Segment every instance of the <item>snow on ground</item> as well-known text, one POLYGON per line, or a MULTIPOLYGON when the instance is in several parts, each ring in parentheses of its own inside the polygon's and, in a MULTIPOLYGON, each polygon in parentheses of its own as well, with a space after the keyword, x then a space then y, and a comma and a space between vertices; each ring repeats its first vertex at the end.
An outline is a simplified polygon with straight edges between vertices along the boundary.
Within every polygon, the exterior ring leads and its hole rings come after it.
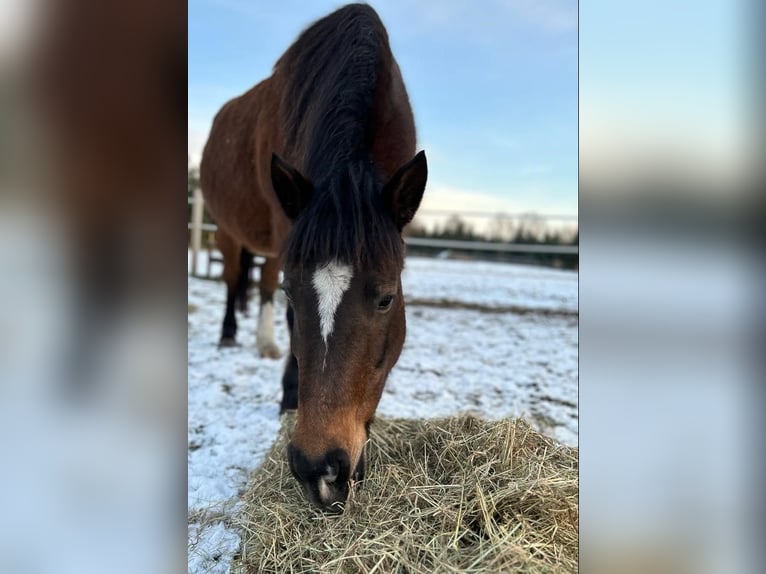
POLYGON ((409 257, 403 276, 403 289, 408 300, 444 301, 469 303, 475 306, 493 307, 498 310, 510 310, 514 308, 533 310, 556 310, 576 313, 578 308, 577 273, 527 265, 518 265, 503 263, 459 261, 409 257))
MULTIPOLYGON (((402 283, 407 305, 407 338, 401 357, 391 373, 377 412, 383 416, 436 417, 468 412, 487 418, 523 416, 540 430, 567 444, 577 445, 577 347, 578 343, 577 273, 510 264, 457 261, 408 257, 402 283)), ((283 362, 259 358, 255 349, 257 289, 249 317, 239 316, 238 348, 217 349, 226 291, 221 282, 189 277, 188 362, 188 443, 189 573, 226 573, 240 540, 230 521, 250 474, 259 464, 279 431, 278 409, 283 362)), ((285 350, 287 345, 284 296, 276 295, 276 342, 285 350)), ((221 269, 213 264, 213 274, 221 269)))

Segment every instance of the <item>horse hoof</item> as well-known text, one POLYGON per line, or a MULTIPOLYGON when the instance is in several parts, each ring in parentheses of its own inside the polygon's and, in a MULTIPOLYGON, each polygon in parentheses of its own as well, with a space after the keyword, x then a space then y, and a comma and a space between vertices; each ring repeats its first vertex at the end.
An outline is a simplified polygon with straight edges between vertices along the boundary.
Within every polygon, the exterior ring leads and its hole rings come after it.
POLYGON ((237 344, 235 337, 222 337, 219 343, 218 347, 221 348, 229 348, 238 346, 238 342, 237 344))
POLYGON ((270 343, 258 346, 259 351, 262 357, 272 359, 277 359, 281 358, 282 354, 279 348, 275 344, 270 342, 270 343))

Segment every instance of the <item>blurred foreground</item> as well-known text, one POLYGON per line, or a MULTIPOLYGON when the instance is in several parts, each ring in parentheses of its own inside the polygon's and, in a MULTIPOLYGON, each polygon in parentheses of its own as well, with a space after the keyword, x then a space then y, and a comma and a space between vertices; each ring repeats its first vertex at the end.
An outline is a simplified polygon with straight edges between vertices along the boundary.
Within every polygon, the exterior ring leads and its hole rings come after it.
POLYGON ((2 468, 0 547, 3 572, 161 572, 184 570, 185 396, 185 242, 183 204, 186 170, 185 138, 186 6, 180 2, 90 0, 4 1, 0 83, 0 440, 2 468))

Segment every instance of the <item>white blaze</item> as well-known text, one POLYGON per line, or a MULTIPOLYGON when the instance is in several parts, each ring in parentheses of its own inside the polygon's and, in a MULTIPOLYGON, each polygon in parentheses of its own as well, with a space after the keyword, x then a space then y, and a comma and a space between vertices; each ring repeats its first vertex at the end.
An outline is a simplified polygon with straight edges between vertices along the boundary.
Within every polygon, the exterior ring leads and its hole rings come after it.
POLYGON ((318 310, 321 334, 327 350, 327 341, 329 336, 333 331, 335 314, 344 294, 348 290, 353 274, 352 266, 332 261, 322 266, 319 266, 313 276, 312 282, 318 297, 318 310))

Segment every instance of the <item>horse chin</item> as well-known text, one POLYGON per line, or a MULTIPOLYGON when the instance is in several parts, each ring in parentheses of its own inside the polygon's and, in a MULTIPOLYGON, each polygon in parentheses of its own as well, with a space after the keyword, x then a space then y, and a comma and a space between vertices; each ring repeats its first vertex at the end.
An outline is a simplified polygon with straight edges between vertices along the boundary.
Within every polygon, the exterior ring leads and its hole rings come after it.
POLYGON ((313 489, 308 489, 309 498, 313 505, 324 512, 332 514, 339 514, 344 511, 350 488, 349 482, 339 483, 327 483, 320 479, 317 484, 317 489, 314 493, 313 489))

